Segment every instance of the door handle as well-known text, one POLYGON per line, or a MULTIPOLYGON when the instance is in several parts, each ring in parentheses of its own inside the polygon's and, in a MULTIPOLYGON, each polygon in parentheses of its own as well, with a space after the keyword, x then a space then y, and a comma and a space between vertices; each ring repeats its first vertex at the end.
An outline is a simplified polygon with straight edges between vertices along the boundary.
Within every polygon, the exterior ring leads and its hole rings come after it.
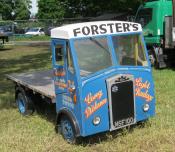
POLYGON ((71 93, 74 93, 76 89, 74 85, 70 85, 68 89, 71 93))

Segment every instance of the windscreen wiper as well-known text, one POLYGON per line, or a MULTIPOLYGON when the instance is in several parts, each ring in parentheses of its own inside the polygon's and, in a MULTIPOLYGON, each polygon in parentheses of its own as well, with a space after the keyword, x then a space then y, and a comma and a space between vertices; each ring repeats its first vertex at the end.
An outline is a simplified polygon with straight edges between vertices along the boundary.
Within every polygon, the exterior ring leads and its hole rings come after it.
POLYGON ((104 49, 105 51, 109 52, 108 49, 107 49, 99 42, 93 38, 90 38, 91 42, 92 41, 100 47, 104 49))

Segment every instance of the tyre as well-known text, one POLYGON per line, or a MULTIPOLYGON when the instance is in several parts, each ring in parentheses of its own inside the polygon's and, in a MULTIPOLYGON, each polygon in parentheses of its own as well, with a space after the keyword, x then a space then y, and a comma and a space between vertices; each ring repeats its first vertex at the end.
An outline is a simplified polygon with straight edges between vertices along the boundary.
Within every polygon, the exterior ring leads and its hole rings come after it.
POLYGON ((153 68, 155 66, 156 60, 155 56, 152 50, 148 50, 148 54, 151 65, 153 68))
POLYGON ((16 102, 20 113, 25 116, 27 115, 31 115, 34 111, 34 107, 32 102, 30 98, 31 97, 28 97, 24 91, 20 91, 22 92, 18 92, 16 96, 16 102))
POLYGON ((75 131, 74 127, 72 123, 66 116, 62 116, 60 123, 60 130, 63 137, 68 143, 75 144, 76 142, 76 138, 75 131))

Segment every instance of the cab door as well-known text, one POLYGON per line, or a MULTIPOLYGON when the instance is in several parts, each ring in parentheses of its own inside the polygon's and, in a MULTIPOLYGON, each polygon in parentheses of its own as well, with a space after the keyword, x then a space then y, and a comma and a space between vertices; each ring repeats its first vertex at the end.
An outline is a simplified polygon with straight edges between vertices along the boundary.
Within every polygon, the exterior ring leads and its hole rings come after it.
POLYGON ((67 91, 67 70, 66 53, 66 41, 64 40, 58 40, 54 39, 56 40, 52 40, 52 49, 53 53, 52 51, 53 57, 52 55, 53 70, 54 76, 55 92, 56 94, 60 94, 68 92, 67 91))

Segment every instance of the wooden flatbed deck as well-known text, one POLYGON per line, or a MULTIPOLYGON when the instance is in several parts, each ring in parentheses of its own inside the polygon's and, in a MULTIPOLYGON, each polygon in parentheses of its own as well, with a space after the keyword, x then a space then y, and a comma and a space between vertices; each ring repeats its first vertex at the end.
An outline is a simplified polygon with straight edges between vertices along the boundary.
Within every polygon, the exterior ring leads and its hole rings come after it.
POLYGON ((6 75, 8 79, 12 80, 12 81, 22 85, 42 95, 52 99, 53 102, 55 98, 54 82, 53 77, 53 72, 52 70, 48 70, 46 71, 41 71, 25 73, 15 74, 6 75))

